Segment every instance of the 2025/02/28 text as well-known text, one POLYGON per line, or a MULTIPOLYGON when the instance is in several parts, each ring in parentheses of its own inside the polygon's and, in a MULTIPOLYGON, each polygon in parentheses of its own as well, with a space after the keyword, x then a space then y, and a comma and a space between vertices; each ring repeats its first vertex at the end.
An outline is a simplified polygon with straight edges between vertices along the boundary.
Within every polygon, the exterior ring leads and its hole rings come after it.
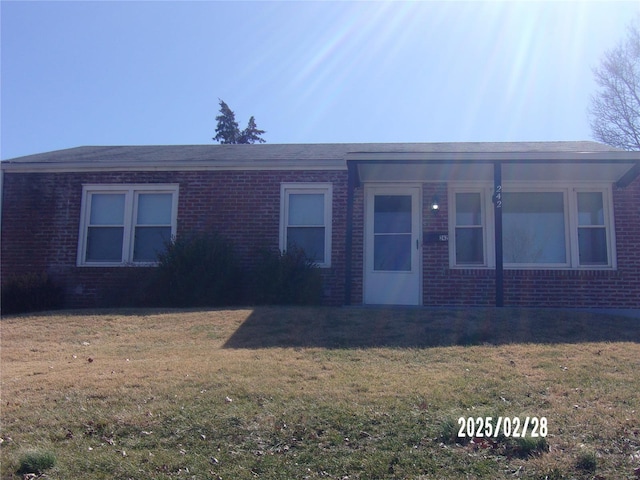
POLYGON ((506 437, 521 438, 528 437, 533 438, 546 437, 548 433, 548 422, 546 417, 527 417, 523 419, 519 417, 460 417, 458 420, 459 429, 458 434, 458 438, 496 438, 501 435, 506 437))

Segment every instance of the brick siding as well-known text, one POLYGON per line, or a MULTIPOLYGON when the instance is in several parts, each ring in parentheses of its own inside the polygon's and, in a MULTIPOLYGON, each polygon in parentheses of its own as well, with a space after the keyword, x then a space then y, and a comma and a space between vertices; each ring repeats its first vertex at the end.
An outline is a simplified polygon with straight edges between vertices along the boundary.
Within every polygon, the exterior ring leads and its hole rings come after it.
POLYGON ((184 172, 39 173, 5 173, 3 189, 2 235, 2 279, 3 285, 13 277, 29 273, 45 273, 64 286, 67 307, 107 306, 122 299, 130 282, 144 282, 153 267, 76 267, 82 190, 82 184, 125 184, 168 183, 179 184, 177 236, 193 231, 216 231, 232 242, 246 270, 251 268, 261 248, 279 248, 280 186, 282 182, 332 182, 333 188, 332 266, 322 270, 326 304, 339 304, 344 302, 344 236, 346 221, 346 171, 305 171, 301 172, 265 171, 191 171, 184 172))
MULTIPOLYGON (((323 271, 325 303, 335 305, 344 304, 347 171, 267 171, 116 172, 88 173, 4 173, 2 206, 1 271, 3 285, 14 276, 29 273, 47 273, 64 287, 67 307, 108 306, 125 295, 131 282, 143 282, 153 267, 76 267, 82 188, 82 184, 169 183, 180 185, 177 229, 179 235, 196 230, 215 230, 232 241, 247 270, 252 267, 258 248, 278 248, 280 213, 280 185, 284 182, 332 182, 333 188, 332 265, 323 271)), ((617 261, 617 270, 504 270, 505 305, 536 306, 640 308, 640 178, 626 188, 613 190, 617 261)), ((425 244, 422 250, 423 305, 493 305, 495 298, 495 274, 493 270, 449 268, 449 245, 441 242, 425 244)), ((363 296, 364 188, 360 187, 354 191, 351 304, 361 304, 363 296)), ((423 205, 422 226, 424 232, 448 232, 447 184, 426 182, 423 186, 423 205), (435 216, 430 209, 430 201, 435 194, 440 198, 440 212, 435 216)))
MULTIPOLYGON (((640 308, 640 177, 626 188, 614 188, 613 193, 617 262, 617 270, 540 270, 530 269, 522 270, 504 269, 504 305, 511 306, 568 307, 573 308, 594 307, 640 308)), ((448 244, 444 243, 425 244, 423 251, 423 305, 467 305, 488 306, 495 305, 495 271, 491 269, 450 269, 448 244)), ((448 209, 445 184, 424 184, 423 189, 423 228, 425 232, 447 232, 448 209), (435 193, 440 198, 440 212, 434 217, 430 210, 430 201, 435 193)))

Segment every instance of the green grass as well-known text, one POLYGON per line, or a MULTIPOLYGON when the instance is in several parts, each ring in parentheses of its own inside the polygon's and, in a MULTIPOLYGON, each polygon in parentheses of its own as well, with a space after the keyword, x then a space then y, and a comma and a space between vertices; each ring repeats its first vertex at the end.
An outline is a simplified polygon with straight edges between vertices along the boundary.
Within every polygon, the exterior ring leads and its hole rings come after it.
POLYGON ((582 470, 586 472, 595 472, 597 467, 597 458, 595 452, 591 451, 586 451, 579 454, 577 459, 576 464, 577 469, 582 470))
POLYGON ((56 461, 55 456, 53 453, 46 451, 27 451, 21 455, 19 464, 18 473, 23 474, 41 474, 54 466, 56 461))
POLYGON ((50 479, 167 479, 172 478, 223 479, 389 479, 634 478, 634 469, 640 467, 640 433, 638 426, 640 378, 640 321, 585 313, 544 310, 468 310, 285 308, 202 311, 82 311, 11 317, 2 320, 2 423, 0 427, 1 478, 16 480, 26 451, 50 452, 56 463, 45 470, 50 479), (477 417, 547 417, 547 438, 458 439, 458 418, 477 417))

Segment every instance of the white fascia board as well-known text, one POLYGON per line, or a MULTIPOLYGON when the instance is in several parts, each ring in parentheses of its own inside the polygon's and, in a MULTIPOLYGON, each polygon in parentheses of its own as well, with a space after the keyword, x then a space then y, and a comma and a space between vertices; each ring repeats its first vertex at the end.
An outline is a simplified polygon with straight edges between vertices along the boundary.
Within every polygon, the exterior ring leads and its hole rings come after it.
POLYGON ((401 163, 405 161, 414 162, 454 162, 458 161, 467 162, 492 162, 496 161, 517 163, 522 162, 574 162, 578 163, 603 162, 610 162, 633 163, 640 161, 640 152, 620 151, 581 152, 575 151, 548 151, 544 152, 538 151, 512 152, 387 152, 355 152, 346 154, 346 160, 364 162, 388 161, 401 163))
POLYGON ((196 161, 190 162, 186 161, 176 162, 169 161, 151 162, 85 162, 69 162, 51 163, 47 162, 25 163, 0 162, 0 167, 4 172, 19 173, 87 172, 94 171, 106 172, 113 171, 261 171, 278 171, 282 170, 293 171, 309 170, 324 171, 348 170, 344 159, 320 160, 306 160, 287 159, 285 160, 256 160, 239 162, 229 161, 196 161))

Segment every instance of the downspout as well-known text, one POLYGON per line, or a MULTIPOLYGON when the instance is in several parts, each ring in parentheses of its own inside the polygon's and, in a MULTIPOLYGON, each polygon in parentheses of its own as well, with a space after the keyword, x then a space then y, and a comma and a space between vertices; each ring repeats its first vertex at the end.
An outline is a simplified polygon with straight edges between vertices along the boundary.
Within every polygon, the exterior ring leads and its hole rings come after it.
POLYGON ((4 170, 0 164, 0 236, 1 238, 2 228, 3 218, 2 214, 3 210, 2 206, 3 206, 4 181, 4 170))
POLYGON ((347 171, 348 175, 347 182, 347 201, 346 224, 345 251, 345 286, 344 290, 345 294, 344 305, 351 305, 352 279, 352 256, 353 234, 353 212, 354 194, 357 183, 358 183, 356 165, 347 160, 347 171))
POLYGON ((494 218, 495 258, 495 307, 504 307, 504 285, 503 252, 503 237, 502 233, 503 229, 502 220, 503 194, 502 196, 502 163, 497 161, 493 163, 494 171, 494 193, 493 197, 494 209, 494 218))

